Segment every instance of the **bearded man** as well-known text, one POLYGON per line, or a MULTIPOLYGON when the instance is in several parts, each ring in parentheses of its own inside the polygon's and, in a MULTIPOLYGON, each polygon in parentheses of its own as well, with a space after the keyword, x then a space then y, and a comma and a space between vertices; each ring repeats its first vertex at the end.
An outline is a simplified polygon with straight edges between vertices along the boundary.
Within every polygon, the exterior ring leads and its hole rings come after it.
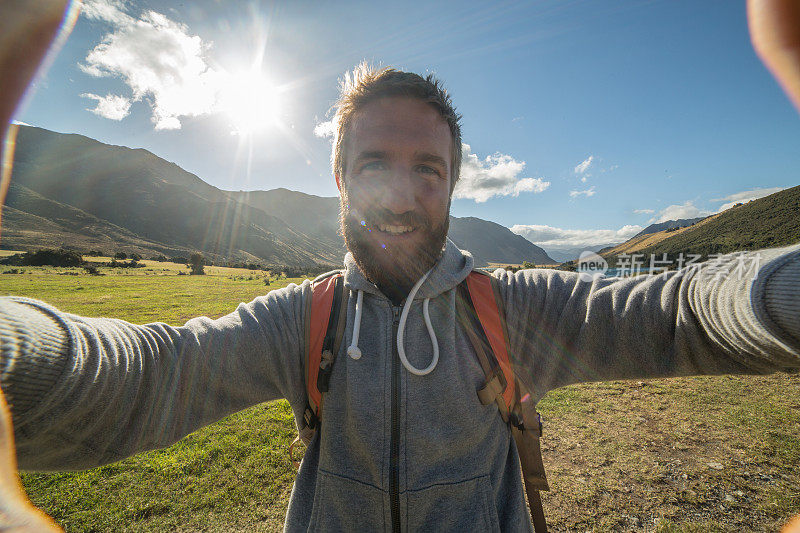
MULTIPOLYGON (((447 239, 449 208, 461 161, 460 118, 437 80, 391 69, 374 70, 362 65, 346 80, 337 109, 333 170, 341 195, 341 226, 349 252, 345 259, 344 288, 349 294, 343 340, 332 369, 321 425, 307 448, 292 493, 285 525, 286 531, 530 531, 515 443, 495 404, 483 405, 475 394, 485 377, 456 309, 456 290, 473 269, 473 259, 447 239)), ((12 297, 0 301, 2 387, 11 404, 20 466, 35 470, 90 468, 145 450, 167 446, 193 431, 231 413, 264 401, 287 398, 301 430, 306 424, 305 351, 311 281, 270 292, 220 319, 196 318, 177 328, 162 324, 134 325, 118 320, 72 316, 36 300, 12 297)), ((745 255, 745 260, 760 258, 758 277, 704 275, 702 270, 685 270, 654 277, 584 280, 574 273, 540 269, 495 273, 517 377, 535 402, 555 387, 586 381, 730 373, 761 373, 800 368, 800 246, 795 246, 745 255)), ((736 266, 743 258, 729 255, 715 260, 715 273, 736 266)))

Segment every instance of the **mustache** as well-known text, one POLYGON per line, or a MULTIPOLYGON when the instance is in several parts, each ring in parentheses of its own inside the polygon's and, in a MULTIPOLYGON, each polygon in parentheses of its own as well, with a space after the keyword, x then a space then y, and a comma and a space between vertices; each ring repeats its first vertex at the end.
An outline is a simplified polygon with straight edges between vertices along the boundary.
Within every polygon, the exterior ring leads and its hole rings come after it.
POLYGON ((428 218, 421 214, 413 211, 404 213, 399 215, 383 208, 376 208, 365 211, 360 211, 350 210, 346 213, 348 217, 356 220, 359 224, 363 221, 368 226, 376 226, 382 224, 403 226, 422 227, 426 228, 430 226, 428 218))

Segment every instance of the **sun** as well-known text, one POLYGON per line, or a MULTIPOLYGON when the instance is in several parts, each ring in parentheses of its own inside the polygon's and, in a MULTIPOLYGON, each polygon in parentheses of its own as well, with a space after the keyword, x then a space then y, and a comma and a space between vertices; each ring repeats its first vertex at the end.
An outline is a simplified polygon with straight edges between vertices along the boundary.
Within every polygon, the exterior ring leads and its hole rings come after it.
POLYGON ((232 74, 223 88, 220 100, 222 111, 230 121, 236 133, 247 135, 265 130, 275 125, 279 119, 280 103, 280 96, 273 83, 259 70, 249 70, 243 72, 232 74))

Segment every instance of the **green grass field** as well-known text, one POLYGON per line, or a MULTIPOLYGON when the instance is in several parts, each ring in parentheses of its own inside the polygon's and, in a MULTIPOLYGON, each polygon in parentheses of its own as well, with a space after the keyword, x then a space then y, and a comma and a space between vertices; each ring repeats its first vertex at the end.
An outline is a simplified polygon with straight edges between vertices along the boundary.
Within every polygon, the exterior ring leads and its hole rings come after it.
MULTIPOLYGON (((776 531, 791 515, 800 512, 800 375, 774 375, 759 377, 706 377, 640 382, 617 382, 579 385, 550 392, 539 406, 545 418, 544 455, 552 490, 543 497, 551 531, 776 531)), ((283 401, 255 406, 190 435, 168 449, 145 453, 109 466, 78 473, 23 474, 23 482, 32 500, 55 518, 68 531, 280 531, 295 471, 285 452, 295 433, 289 406, 283 401)), ((177 275, 185 266, 145 262, 147 267, 136 269, 100 269, 107 275, 90 277, 81 269, 17 267, 0 267, 0 293, 37 297, 69 312, 95 316, 106 315, 142 323, 158 320, 177 325, 196 315, 217 317, 232 311, 237 304, 296 280, 274 279, 266 286, 263 272, 210 267, 206 276, 177 275)))

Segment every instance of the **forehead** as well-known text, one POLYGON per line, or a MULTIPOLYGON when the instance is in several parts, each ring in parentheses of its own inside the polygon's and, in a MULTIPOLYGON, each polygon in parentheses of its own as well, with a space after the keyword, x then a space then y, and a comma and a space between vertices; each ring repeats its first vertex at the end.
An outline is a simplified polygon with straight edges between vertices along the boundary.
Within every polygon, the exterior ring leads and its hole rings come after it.
POLYGON ((347 140, 347 159, 357 156, 359 152, 376 150, 399 153, 424 151, 438 155, 449 161, 451 157, 452 137, 448 123, 432 105, 418 99, 403 97, 387 97, 369 103, 357 112, 353 118, 347 140))

